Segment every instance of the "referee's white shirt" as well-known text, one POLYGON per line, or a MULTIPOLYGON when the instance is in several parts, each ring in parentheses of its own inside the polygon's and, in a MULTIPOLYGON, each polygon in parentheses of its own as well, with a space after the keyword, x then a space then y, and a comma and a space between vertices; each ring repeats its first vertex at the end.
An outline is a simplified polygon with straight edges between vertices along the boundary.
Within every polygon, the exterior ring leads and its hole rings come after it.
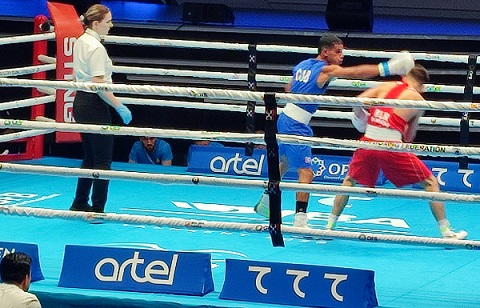
POLYGON ((75 80, 79 82, 92 82, 92 77, 103 76, 106 83, 112 83, 112 75, 113 65, 111 60, 109 57, 105 48, 102 44, 100 35, 96 32, 88 28, 87 28, 84 34, 81 35, 74 44, 73 61, 73 68, 75 80))

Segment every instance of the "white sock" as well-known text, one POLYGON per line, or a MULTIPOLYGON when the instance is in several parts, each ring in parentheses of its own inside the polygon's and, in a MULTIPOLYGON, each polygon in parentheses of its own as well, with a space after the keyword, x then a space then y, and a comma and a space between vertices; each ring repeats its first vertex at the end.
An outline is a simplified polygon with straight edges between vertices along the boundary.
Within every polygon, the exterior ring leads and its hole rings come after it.
POLYGON ((437 222, 437 223, 441 232, 443 233, 447 231, 450 231, 450 224, 448 220, 447 219, 443 219, 437 222))
POLYGON ((327 226, 328 228, 332 228, 333 229, 336 225, 337 219, 338 221, 339 216, 333 214, 329 214, 328 219, 327 226))
POLYGON ((333 214, 329 214, 328 221, 334 223, 336 223, 339 217, 339 216, 333 214))

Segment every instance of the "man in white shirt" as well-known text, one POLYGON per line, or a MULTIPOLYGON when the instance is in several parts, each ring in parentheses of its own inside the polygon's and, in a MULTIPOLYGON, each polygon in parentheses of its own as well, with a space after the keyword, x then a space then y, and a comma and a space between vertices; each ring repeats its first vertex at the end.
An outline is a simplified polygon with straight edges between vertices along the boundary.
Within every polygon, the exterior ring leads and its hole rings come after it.
POLYGON ((0 263, 0 275, 2 282, 0 285, 0 307, 5 308, 41 308, 41 305, 37 297, 33 294, 27 292, 30 286, 31 280, 31 265, 32 259, 24 253, 19 252, 15 252, 4 256, 0 263))

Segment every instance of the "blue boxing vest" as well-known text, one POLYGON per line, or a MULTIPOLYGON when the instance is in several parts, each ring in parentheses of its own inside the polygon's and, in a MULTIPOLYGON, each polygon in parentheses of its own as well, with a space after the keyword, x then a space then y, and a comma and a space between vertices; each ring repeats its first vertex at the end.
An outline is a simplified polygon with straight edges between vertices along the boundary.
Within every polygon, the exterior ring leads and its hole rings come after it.
MULTIPOLYGON (((293 79, 291 89, 291 93, 298 94, 322 94, 326 91, 328 84, 327 82, 322 88, 318 87, 317 83, 317 79, 323 68, 323 67, 328 64, 324 61, 313 58, 311 58, 301 62, 294 67, 293 72, 293 79)), ((298 106, 312 114, 316 111, 319 105, 311 104, 295 104, 298 106)))

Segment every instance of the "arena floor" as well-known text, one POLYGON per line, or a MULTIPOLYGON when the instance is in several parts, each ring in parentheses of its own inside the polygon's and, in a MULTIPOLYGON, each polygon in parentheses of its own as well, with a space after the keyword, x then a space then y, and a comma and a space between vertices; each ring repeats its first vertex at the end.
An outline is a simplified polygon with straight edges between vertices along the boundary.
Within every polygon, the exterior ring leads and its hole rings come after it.
MULTIPOLYGON (((328 240, 285 235, 285 248, 273 247, 268 233, 177 228, 148 225, 137 225, 114 223, 91 224, 86 221, 0 215, 0 241, 30 243, 38 244, 41 265, 45 280, 32 283, 31 291, 37 294, 45 307, 261 307, 286 307, 259 303, 239 302, 219 299, 225 272, 225 258, 357 268, 375 271, 376 292, 380 307, 479 307, 480 299, 476 271, 480 265, 480 252, 472 250, 383 243, 362 242, 338 239, 328 240), (132 292, 93 290, 58 287, 65 244, 96 246, 149 248, 182 251, 208 251, 212 254, 215 291, 201 297, 132 292)), ((161 184, 123 180, 111 180, 107 212, 204 220, 258 223, 266 222, 252 211, 252 206, 262 191, 238 187, 218 187, 172 184, 161 184)), ((339 230, 374 232, 389 234, 437 237, 438 231, 425 201, 394 198, 367 198, 353 198, 344 213, 347 221, 339 223, 339 230)), ((76 184, 76 178, 34 174, 20 174, 1 172, 0 195, 11 192, 31 196, 23 200, 5 201, 3 205, 55 209, 69 209, 76 184)), ((472 240, 480 239, 478 224, 480 209, 477 204, 447 203, 448 216, 453 225, 468 231, 472 240)), ((313 228, 323 228, 333 200, 331 195, 313 195, 310 204, 310 221, 313 228)), ((147 172, 185 174, 184 167, 134 166, 124 163, 114 163, 114 170, 133 170, 147 172)), ((40 160, 26 161, 21 163, 63 166, 78 166, 80 161, 46 157, 40 160)), ((294 192, 283 192, 284 224, 291 225, 294 200, 294 192)))

